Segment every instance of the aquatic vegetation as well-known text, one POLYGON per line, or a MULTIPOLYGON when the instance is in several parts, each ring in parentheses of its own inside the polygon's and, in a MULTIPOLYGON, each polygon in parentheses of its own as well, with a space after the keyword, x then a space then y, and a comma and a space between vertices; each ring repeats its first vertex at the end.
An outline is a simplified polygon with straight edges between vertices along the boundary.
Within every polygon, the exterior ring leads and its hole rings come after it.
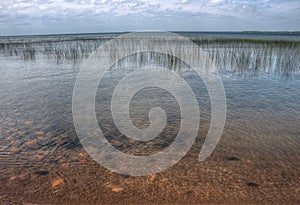
POLYGON ((244 73, 248 73, 257 74, 260 72, 267 73, 274 72, 286 75, 290 75, 295 74, 299 72, 300 60, 300 44, 268 44, 246 43, 231 43, 223 45, 217 44, 213 46, 210 44, 199 44, 205 50, 207 50, 211 58, 215 63, 219 70, 224 70, 236 72, 240 74, 244 73))
MULTIPOLYGON (((238 38, 228 38, 222 37, 206 38, 194 36, 189 38, 208 53, 210 57, 215 64, 218 70, 235 72, 239 74, 250 73, 255 75, 261 72, 267 73, 274 72, 287 76, 298 73, 300 69, 300 40, 294 40, 238 38)), ((19 38, 11 40, 1 39, 0 44, 0 56, 9 57, 16 57, 28 61, 32 61, 41 59, 54 60, 57 64, 68 62, 74 63, 79 62, 85 59, 102 44, 111 39, 111 37, 83 37, 65 36, 61 37, 55 36, 50 38, 40 37, 36 40, 33 38, 19 38)), ((175 58, 171 56, 160 58, 152 54, 138 54, 134 57, 142 64, 146 61, 156 61, 165 62, 170 69, 178 70, 182 64, 175 58)), ((181 47, 180 42, 173 42, 181 47)), ((111 55, 114 55, 113 50, 111 55)))
POLYGON ((46 58, 50 60, 54 60, 58 63, 71 62, 75 62, 81 59, 87 58, 90 54, 98 48, 101 44, 107 40, 107 37, 102 39, 72 39, 68 40, 64 39, 60 40, 59 39, 53 40, 40 41, 28 42, 0 42, 0 56, 13 57, 18 57, 25 60, 35 60, 43 58, 46 58))
POLYGON ((300 40, 292 40, 274 39, 265 39, 247 38, 228 38, 224 37, 212 38, 206 38, 192 37, 191 40, 196 43, 199 44, 207 43, 212 44, 216 44, 235 43, 243 43, 260 44, 279 45, 287 45, 300 44, 300 40))

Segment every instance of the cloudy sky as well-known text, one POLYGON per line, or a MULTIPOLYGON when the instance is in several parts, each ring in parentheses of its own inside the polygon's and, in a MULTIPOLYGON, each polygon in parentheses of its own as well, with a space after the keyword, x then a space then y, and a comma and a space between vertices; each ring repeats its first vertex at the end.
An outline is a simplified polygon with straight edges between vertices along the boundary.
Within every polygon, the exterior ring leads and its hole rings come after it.
POLYGON ((229 31, 252 30, 300 30, 300 0, 0 0, 0 35, 33 34, 62 33, 84 33, 105 32, 128 31, 151 30, 176 31, 229 31))

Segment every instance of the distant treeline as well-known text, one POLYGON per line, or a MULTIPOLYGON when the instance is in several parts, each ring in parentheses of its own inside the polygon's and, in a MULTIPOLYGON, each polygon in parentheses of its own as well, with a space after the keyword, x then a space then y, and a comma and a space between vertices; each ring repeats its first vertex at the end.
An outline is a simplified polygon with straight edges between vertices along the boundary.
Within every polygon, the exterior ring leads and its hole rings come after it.
POLYGON ((243 31, 240 33, 251 34, 273 34, 277 35, 275 34, 280 35, 300 35, 300 31, 243 31))
POLYGON ((251 34, 268 35, 300 35, 300 31, 172 31, 172 32, 180 34, 183 33, 193 33, 198 34, 196 33, 202 34, 208 33, 206 34, 251 34))
POLYGON ((195 37, 197 38, 191 38, 191 40, 195 43, 199 44, 208 43, 245 43, 262 44, 285 45, 300 44, 300 40, 296 40, 290 39, 291 40, 283 39, 264 39, 246 38, 227 38, 223 37, 211 38, 199 38, 195 37))

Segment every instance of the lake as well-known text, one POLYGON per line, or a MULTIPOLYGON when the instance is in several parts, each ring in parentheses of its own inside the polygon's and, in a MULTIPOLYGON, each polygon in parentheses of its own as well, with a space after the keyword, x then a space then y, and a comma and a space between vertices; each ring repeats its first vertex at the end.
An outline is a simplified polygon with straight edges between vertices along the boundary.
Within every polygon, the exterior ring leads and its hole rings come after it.
MULTIPOLYGON (((112 203, 116 204, 131 203, 155 204, 180 203, 279 203, 300 204, 300 198, 300 58, 300 34, 266 33, 213 33, 181 32, 177 33, 190 39, 207 53, 221 77, 224 87, 227 105, 226 121, 222 137, 211 155, 204 161, 199 161, 198 156, 209 129, 211 117, 211 105, 208 91, 200 77, 187 65, 179 59, 162 53, 145 52, 128 56, 107 70, 98 87, 95 104, 95 110, 98 124, 106 138, 117 150, 136 156, 144 156, 159 152, 171 144, 179 131, 181 115, 179 105, 175 98, 168 91, 153 86, 139 91, 131 100, 130 109, 130 116, 134 125, 141 129, 150 127, 149 114, 151 108, 159 106, 166 112, 167 119, 165 127, 159 136, 149 141, 132 140, 123 135, 114 123, 111 108, 112 93, 122 78, 134 70, 146 65, 162 66, 176 73, 186 81, 193 91, 198 102, 201 119, 197 136, 192 147, 186 155, 173 166, 161 172, 144 176, 132 176, 113 172, 94 161, 83 147, 78 137, 74 126, 72 112, 72 99, 75 83, 81 67, 87 58, 100 46, 122 34, 90 34, 0 37, 0 141, 0 203, 23 203, 92 204, 112 203)), ((123 167, 131 166, 124 161, 123 167)))

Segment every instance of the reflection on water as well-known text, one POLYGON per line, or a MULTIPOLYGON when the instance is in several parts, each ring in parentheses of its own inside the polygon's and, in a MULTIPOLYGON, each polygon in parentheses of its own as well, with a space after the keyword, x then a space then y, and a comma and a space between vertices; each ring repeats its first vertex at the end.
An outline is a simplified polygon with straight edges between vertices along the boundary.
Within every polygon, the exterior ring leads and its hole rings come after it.
MULTIPOLYGON (((299 47, 294 45, 270 47, 260 44, 238 44, 211 46, 207 44, 205 48, 219 51, 213 53, 212 58, 223 67, 222 76, 226 93, 228 107, 226 125, 221 141, 211 156, 204 162, 198 162, 198 155, 208 130, 210 119, 210 102, 205 86, 194 73, 187 69, 179 70, 180 75, 189 83, 199 101, 201 120, 198 136, 194 145, 188 154, 176 165, 161 173, 144 177, 134 177, 116 174, 100 166, 88 156, 82 147, 76 135, 72 120, 72 92, 79 69, 79 62, 66 61, 62 64, 51 60, 49 56, 35 50, 34 61, 25 61, 17 55, 2 55, 0 69, 0 95, 1 99, 0 110, 0 203, 7 203, 99 203, 196 203, 300 203, 300 152, 300 103, 299 52, 299 47), (256 76, 238 75, 230 71, 255 71, 255 64, 259 71, 256 76), (292 75, 288 80, 277 77, 280 73, 292 75), (245 57, 246 61, 233 60, 245 57), (286 64, 294 65, 292 71, 286 64), (275 68, 281 67, 278 73, 275 68)), ((114 67, 105 76, 98 91, 96 101, 96 111, 99 124, 108 140, 118 149, 134 155, 146 155, 157 152, 170 144, 178 131, 180 114, 176 100, 166 91, 156 88, 147 88, 136 94, 132 101, 130 113, 134 124, 141 128, 149 126, 148 114, 151 107, 159 104, 166 112, 168 117, 167 126, 159 137, 148 142, 140 142, 124 138, 113 124, 109 108, 111 92, 122 77, 128 72, 126 69, 118 72, 118 67, 114 67)), ((64 55, 68 55, 64 49, 70 49, 64 44, 57 43, 64 55)), ((75 54, 81 42, 71 41, 75 46, 75 54)), ((94 49, 98 45, 89 40, 94 49)))

